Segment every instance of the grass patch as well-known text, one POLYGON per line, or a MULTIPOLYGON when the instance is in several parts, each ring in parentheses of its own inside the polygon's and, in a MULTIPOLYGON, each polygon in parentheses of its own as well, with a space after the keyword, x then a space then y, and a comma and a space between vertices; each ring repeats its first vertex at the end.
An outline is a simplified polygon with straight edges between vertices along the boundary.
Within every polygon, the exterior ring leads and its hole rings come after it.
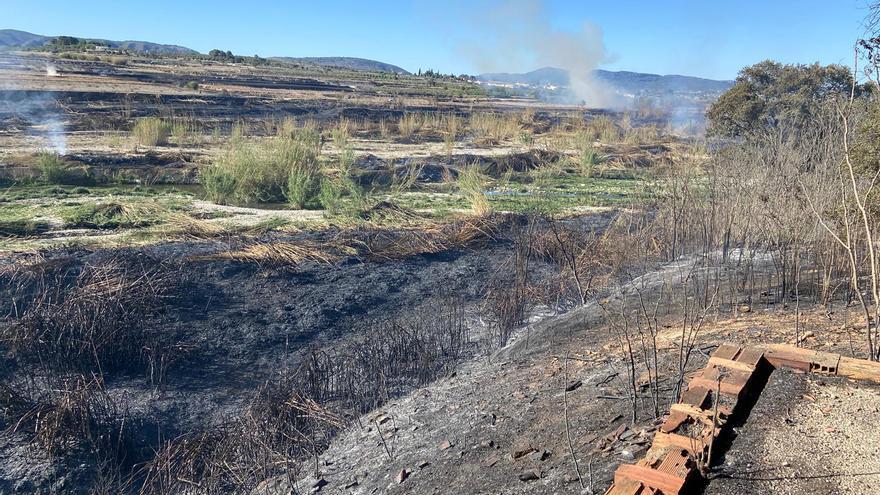
POLYGON ((132 130, 133 137, 138 145, 153 147, 166 145, 171 134, 172 126, 163 120, 157 117, 145 117, 137 120, 132 130))
POLYGON ((67 213, 65 217, 65 225, 72 228, 111 229, 122 228, 140 228, 156 224, 161 213, 156 209, 146 208, 142 206, 137 207, 127 204, 112 202, 107 203, 82 205, 67 213))
POLYGON ((298 208, 316 208, 320 206, 319 196, 323 176, 319 159, 321 140, 318 130, 312 125, 293 130, 285 130, 283 134, 262 142, 253 142, 240 138, 234 139, 222 157, 209 166, 202 169, 200 179, 209 199, 218 203, 249 204, 279 202, 287 202, 298 208))

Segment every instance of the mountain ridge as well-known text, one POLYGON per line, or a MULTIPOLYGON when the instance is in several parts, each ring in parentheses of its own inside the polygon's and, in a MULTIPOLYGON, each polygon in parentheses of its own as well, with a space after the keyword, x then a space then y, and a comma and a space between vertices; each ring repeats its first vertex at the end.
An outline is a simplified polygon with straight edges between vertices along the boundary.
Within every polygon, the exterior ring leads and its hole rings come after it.
MULTIPOLYGON (((85 41, 104 43, 114 48, 126 49, 148 53, 179 54, 199 54, 196 50, 182 46, 170 44, 163 44, 144 41, 126 40, 121 41, 91 38, 76 37, 85 41)), ((37 48, 48 45, 56 36, 47 36, 14 29, 0 29, 0 48, 37 48)))
MULTIPOLYGON (((658 91, 662 90, 679 91, 723 92, 733 85, 733 81, 719 80, 674 74, 663 75, 630 71, 611 71, 600 69, 593 71, 593 77, 598 81, 608 83, 619 90, 635 93, 646 90, 658 91)), ((563 69, 552 67, 543 67, 532 71, 523 73, 489 73, 477 75, 477 79, 484 82, 491 82, 513 84, 526 84, 534 86, 567 86, 569 82, 569 73, 563 69)))

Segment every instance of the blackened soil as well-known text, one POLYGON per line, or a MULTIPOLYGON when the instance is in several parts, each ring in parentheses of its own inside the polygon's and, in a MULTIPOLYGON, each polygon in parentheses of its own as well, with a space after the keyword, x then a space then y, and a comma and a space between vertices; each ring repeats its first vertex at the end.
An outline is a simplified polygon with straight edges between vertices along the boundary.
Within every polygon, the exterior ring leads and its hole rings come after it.
MULTIPOLYGON (((105 376, 109 393, 120 401, 141 430, 140 447, 145 456, 161 442, 235 416, 259 387, 281 369, 295 368, 312 349, 332 349, 385 321, 408 318, 431 319, 452 297, 464 310, 476 331, 472 333, 472 351, 486 342, 478 336, 484 317, 481 307, 487 288, 507 285, 514 242, 509 230, 481 246, 384 262, 347 258, 335 264, 305 264, 292 269, 265 268, 257 265, 230 261, 193 261, 191 256, 222 249, 223 243, 177 243, 145 248, 146 254, 179 267, 179 286, 165 307, 143 323, 161 331, 165 338, 180 343, 185 352, 172 363, 161 387, 151 383, 147 369, 105 376)), ((56 487, 86 486, 78 480, 95 467, 87 462, 69 467, 70 459, 51 460, 27 447, 23 435, 14 435, 0 447, 0 493, 22 493, 56 487)), ((1 379, 16 381, 35 373, 33 365, 7 354, 0 369, 1 379)), ((71 256, 79 263, 96 263, 113 252, 55 252, 56 257, 71 256)), ((557 268, 547 262, 535 261, 530 266, 535 281, 555 276, 557 268)), ((595 218, 596 229, 607 223, 609 218, 595 218)), ((319 241, 329 233, 314 237, 319 241)))

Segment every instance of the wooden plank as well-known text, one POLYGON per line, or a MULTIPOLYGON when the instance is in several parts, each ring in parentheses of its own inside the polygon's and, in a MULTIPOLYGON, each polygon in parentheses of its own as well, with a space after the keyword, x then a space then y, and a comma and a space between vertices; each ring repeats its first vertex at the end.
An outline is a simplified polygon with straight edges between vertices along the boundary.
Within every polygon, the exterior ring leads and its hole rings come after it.
POLYGON ((615 472, 615 484, 626 479, 637 480, 647 487, 653 488, 660 491, 665 495, 677 495, 681 493, 687 479, 676 476, 669 473, 663 472, 643 466, 627 464, 621 464, 615 472))
POLYGON ((880 362, 875 362, 864 360, 845 357, 841 357, 837 371, 838 376, 844 376, 858 380, 865 380, 880 383, 880 362))

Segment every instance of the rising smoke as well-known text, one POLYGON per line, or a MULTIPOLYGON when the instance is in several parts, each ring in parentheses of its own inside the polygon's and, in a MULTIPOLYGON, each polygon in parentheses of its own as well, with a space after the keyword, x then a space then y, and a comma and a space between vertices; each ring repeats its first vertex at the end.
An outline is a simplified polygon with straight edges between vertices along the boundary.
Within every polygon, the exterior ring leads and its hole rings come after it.
POLYGON ((31 67, 20 58, 4 55, 0 68, 0 124, 16 126, 24 125, 28 127, 28 132, 37 134, 44 139, 46 149, 61 155, 67 154, 67 143, 66 128, 57 102, 52 93, 26 90, 21 88, 20 79, 25 71, 42 75, 44 69, 45 77, 53 77, 58 75, 57 69, 51 63, 39 68, 31 67))
POLYGON ((614 93, 593 77, 593 72, 601 63, 610 61, 605 48, 601 27, 587 21, 576 31, 563 31, 552 27, 544 0, 513 0, 480 13, 478 21, 480 32, 487 38, 479 42, 469 42, 463 45, 463 53, 483 72, 513 71, 522 72, 533 70, 540 67, 550 66, 566 70, 569 76, 569 84, 577 102, 593 107, 616 107, 614 93))

